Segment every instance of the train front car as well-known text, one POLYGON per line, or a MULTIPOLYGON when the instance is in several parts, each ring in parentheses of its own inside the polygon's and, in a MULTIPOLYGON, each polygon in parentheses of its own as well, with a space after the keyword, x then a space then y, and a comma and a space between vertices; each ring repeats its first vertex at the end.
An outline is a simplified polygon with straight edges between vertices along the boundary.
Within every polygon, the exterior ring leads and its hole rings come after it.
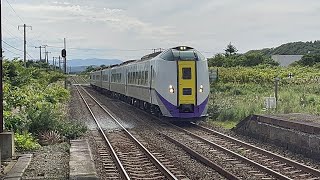
POLYGON ((190 47, 181 46, 172 48, 165 51, 158 56, 156 63, 157 72, 155 88, 156 92, 157 102, 164 117, 168 117, 170 121, 197 121, 205 119, 207 116, 207 107, 210 89, 207 60, 200 52, 190 47))

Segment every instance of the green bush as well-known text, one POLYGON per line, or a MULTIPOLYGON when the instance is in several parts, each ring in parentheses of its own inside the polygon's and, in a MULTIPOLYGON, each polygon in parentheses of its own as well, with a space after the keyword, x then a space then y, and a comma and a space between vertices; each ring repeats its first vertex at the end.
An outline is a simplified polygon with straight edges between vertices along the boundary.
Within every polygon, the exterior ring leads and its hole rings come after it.
POLYGON ((32 135, 31 133, 23 132, 22 134, 16 133, 15 134, 15 146, 18 151, 28 151, 35 150, 41 147, 40 145, 37 141, 32 135))
MULTIPOLYGON (((18 60, 10 61, 6 60, 3 62, 4 72, 4 108, 5 112, 4 117, 6 129, 20 133, 25 131, 37 136, 38 136, 42 133, 50 131, 56 131, 67 138, 74 138, 79 137, 82 133, 86 131, 85 127, 75 122, 66 120, 66 115, 63 108, 70 98, 70 92, 64 88, 59 80, 63 79, 65 76, 60 72, 50 70, 48 64, 39 62, 27 62, 27 68, 25 68, 23 62, 18 60)), ((28 134, 24 134, 26 140, 28 134)))
POLYGON ((75 139, 79 137, 87 131, 87 127, 86 126, 82 124, 77 122, 78 121, 62 121, 59 125, 58 130, 62 135, 68 139, 75 139))
POLYGON ((28 121, 24 114, 14 114, 10 111, 4 111, 4 116, 6 129, 12 131, 18 132, 22 132, 28 130, 28 121))

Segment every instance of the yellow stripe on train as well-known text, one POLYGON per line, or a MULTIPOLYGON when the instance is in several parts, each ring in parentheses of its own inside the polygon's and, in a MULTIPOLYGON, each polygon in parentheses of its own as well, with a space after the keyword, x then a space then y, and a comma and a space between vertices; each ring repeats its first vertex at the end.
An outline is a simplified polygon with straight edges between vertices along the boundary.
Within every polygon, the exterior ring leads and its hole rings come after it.
POLYGON ((179 76, 178 81, 179 96, 178 102, 179 107, 182 104, 196 104, 196 78, 195 61, 178 61, 179 76))

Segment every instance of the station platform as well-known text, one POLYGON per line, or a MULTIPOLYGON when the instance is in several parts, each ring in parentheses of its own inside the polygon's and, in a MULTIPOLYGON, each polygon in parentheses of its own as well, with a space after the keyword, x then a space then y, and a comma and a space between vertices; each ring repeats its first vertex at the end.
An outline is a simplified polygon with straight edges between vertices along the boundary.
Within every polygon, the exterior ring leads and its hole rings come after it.
POLYGON ((80 140, 73 140, 69 143, 71 143, 70 152, 70 160, 69 164, 70 170, 69 179, 76 180, 96 180, 98 179, 94 163, 88 142, 85 138, 80 140))
POLYGON ((320 116, 308 115, 310 114, 291 113, 293 114, 266 115, 253 115, 249 116, 237 124, 237 125, 233 130, 238 133, 258 139, 262 141, 272 143, 294 152, 304 154, 305 156, 320 160, 320 116))

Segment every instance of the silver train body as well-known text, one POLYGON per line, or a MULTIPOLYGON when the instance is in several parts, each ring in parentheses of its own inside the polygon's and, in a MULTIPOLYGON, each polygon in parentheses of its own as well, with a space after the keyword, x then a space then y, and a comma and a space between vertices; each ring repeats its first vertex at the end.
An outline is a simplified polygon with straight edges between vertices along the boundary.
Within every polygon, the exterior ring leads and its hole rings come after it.
POLYGON ((119 65, 108 67, 108 68, 90 73, 90 84, 96 88, 102 90, 143 109, 153 111, 157 111, 164 117, 171 118, 172 120, 185 121, 197 121, 203 119, 207 116, 207 107, 209 96, 210 88, 208 72, 208 67, 206 58, 197 51, 190 47, 181 46, 144 56, 141 60, 128 61, 119 65))

